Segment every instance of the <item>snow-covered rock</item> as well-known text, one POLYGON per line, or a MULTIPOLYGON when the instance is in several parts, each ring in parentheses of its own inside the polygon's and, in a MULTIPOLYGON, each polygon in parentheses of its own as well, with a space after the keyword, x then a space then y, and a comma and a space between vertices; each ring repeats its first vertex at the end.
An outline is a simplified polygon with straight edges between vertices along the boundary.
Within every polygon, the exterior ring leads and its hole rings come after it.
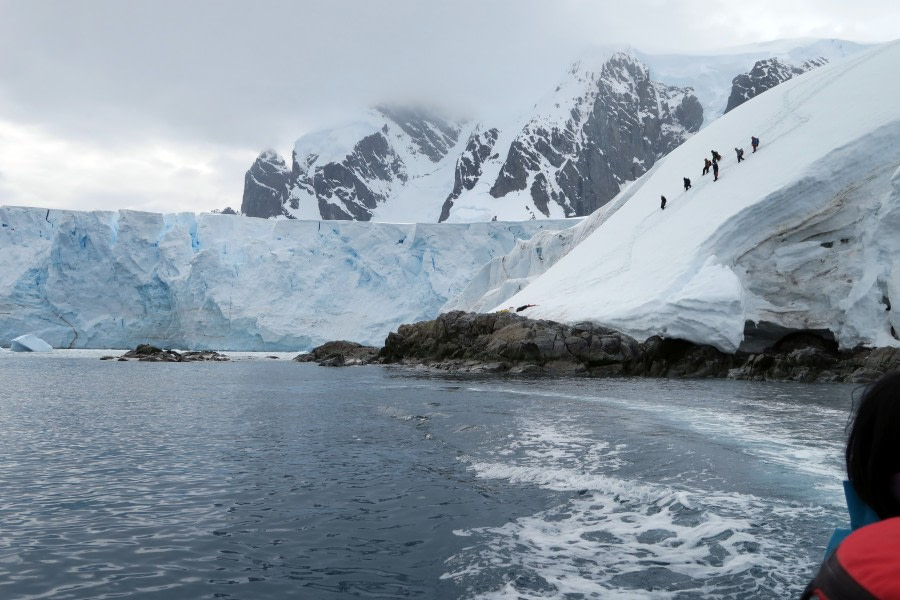
POLYGON ((511 249, 519 241, 547 228, 565 228, 575 221, 430 225, 250 219, 232 215, 158 214, 132 211, 82 212, 0 206, 0 346, 24 331, 30 331, 57 347, 88 348, 133 348, 139 344, 192 349, 294 351, 309 349, 331 339, 345 339, 380 346, 386 335, 401 323, 435 317, 449 296, 457 294, 480 266, 511 249))
POLYGON ((655 335, 714 345, 723 351, 764 346, 787 332, 805 330, 829 333, 842 345, 897 346, 900 327, 900 149, 900 79, 886 75, 900 72, 900 41, 879 46, 796 77, 738 107, 696 134, 610 203, 575 228, 557 235, 544 235, 519 244, 512 255, 496 259, 476 276, 460 298, 451 300, 445 308, 488 310, 505 306, 535 303, 528 316, 566 322, 593 321, 622 331, 640 340, 655 335), (700 175, 702 160, 715 148, 723 155, 719 182, 700 175), (734 146, 747 147, 746 161, 736 165, 734 146), (749 153, 750 135, 761 138, 760 151, 749 153), (694 188, 683 193, 680 181, 691 176, 694 188), (670 200, 665 211, 658 208, 661 193, 670 200))
POLYGON ((726 113, 759 94, 791 78, 827 63, 827 59, 821 57, 803 61, 800 65, 792 65, 775 58, 761 60, 756 62, 751 70, 734 78, 731 92, 725 109, 726 113))
POLYGON ((53 350, 52 346, 40 338, 32 334, 26 334, 15 338, 10 341, 10 350, 16 352, 50 352, 53 350))
POLYGON ((472 190, 478 182, 483 172, 484 163, 490 158, 500 133, 497 128, 491 128, 483 131, 479 125, 470 135, 463 152, 456 162, 454 185, 450 194, 444 202, 438 222, 443 222, 447 220, 454 202, 467 190, 472 190))

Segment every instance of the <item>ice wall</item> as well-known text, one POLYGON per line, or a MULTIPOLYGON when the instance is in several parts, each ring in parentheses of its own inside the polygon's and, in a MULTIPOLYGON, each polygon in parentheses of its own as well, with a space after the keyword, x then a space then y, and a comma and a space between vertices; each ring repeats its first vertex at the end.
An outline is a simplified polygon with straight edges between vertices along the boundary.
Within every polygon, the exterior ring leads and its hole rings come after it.
POLYGON ((458 294, 477 269, 539 231, 573 226, 578 220, 512 223, 442 224, 376 224, 340 221, 278 221, 209 214, 161 214, 130 211, 82 212, 0 206, 0 347, 25 332, 37 335, 56 348, 129 348, 141 343, 192 349, 283 351, 303 350, 336 338, 377 345, 400 324, 434 317, 450 295, 458 294))

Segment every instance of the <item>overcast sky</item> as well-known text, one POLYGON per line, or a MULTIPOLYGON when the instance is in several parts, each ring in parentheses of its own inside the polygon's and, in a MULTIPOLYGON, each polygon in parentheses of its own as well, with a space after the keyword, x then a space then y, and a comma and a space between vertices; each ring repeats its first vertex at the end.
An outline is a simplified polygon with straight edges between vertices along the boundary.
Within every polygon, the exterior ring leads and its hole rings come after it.
POLYGON ((876 42, 900 38, 900 3, 895 0, 754 0, 747 2, 684 0, 319 0, 0 0, 0 204, 91 210, 127 208, 163 212, 203 211, 230 206, 240 208, 244 173, 261 150, 271 147, 289 159, 294 140, 304 133, 342 120, 378 101, 438 101, 450 107, 490 112, 533 102, 561 77, 567 65, 592 44, 628 44, 649 52, 692 52, 781 38, 814 37, 876 42))

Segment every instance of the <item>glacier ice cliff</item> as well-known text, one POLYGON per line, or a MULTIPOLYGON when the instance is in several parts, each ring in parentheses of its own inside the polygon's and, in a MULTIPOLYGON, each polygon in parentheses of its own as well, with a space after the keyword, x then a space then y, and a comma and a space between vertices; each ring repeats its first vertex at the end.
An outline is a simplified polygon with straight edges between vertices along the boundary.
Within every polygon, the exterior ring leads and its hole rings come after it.
POLYGON ((8 346, 11 339, 29 331, 58 348, 129 348, 141 343, 189 349, 301 351, 335 338, 380 346, 387 334, 401 323, 435 317, 447 298, 458 293, 479 267, 540 230, 570 227, 578 221, 500 222, 459 225, 438 225, 250 219, 230 215, 160 214, 133 211, 83 212, 0 206, 0 345, 8 346))

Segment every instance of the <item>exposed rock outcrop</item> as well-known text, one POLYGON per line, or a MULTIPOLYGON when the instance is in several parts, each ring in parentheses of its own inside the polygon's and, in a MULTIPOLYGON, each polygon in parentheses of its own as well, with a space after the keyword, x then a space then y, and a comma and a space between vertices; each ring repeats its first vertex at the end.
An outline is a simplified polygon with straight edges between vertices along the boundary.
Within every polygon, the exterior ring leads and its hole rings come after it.
POLYGON ((379 356, 379 349, 374 347, 366 346, 350 341, 331 341, 317 347, 308 353, 296 356, 293 360, 297 362, 315 362, 322 366, 353 366, 369 364, 377 361, 379 356))
MULTIPOLYGON (((214 351, 191 351, 180 353, 171 349, 166 350, 147 344, 142 344, 118 358, 119 360, 128 359, 134 359, 144 362, 192 362, 213 361, 218 362, 231 360, 226 356, 214 351)), ((105 357, 100 360, 109 360, 114 357, 105 357)))
POLYGON ((900 370, 900 348, 859 349, 840 351, 834 342, 811 333, 795 333, 787 336, 772 348, 756 354, 741 353, 726 354, 711 346, 699 345, 682 340, 652 337, 641 344, 627 335, 590 323, 568 325, 542 320, 532 320, 509 312, 482 314, 455 311, 443 314, 435 320, 402 326, 388 336, 380 356, 381 362, 389 364, 418 365, 447 371, 513 373, 542 375, 635 376, 686 378, 716 378, 868 383, 887 371, 900 370))
POLYGON ((889 371, 900 370, 900 348, 862 348, 840 352, 826 344, 814 343, 807 346, 802 345, 789 350, 780 351, 775 349, 762 353, 749 355, 738 367, 729 372, 728 377, 734 379, 757 380, 778 380, 868 383, 889 371))
POLYGON ((642 344, 624 334, 590 323, 566 325, 549 321, 533 320, 509 312, 481 314, 456 311, 443 314, 435 320, 402 326, 388 336, 381 352, 382 361, 386 363, 422 364, 439 369, 458 371, 486 371, 554 375, 569 374, 593 376, 622 376, 639 375, 696 377, 725 376, 733 364, 733 358, 712 348, 675 341, 654 339, 642 344))
POLYGON ((291 171, 287 166, 284 160, 279 154, 267 150, 260 154, 246 174, 241 211, 244 215, 256 217, 267 218, 284 215, 284 206, 288 198, 291 179, 291 171))

